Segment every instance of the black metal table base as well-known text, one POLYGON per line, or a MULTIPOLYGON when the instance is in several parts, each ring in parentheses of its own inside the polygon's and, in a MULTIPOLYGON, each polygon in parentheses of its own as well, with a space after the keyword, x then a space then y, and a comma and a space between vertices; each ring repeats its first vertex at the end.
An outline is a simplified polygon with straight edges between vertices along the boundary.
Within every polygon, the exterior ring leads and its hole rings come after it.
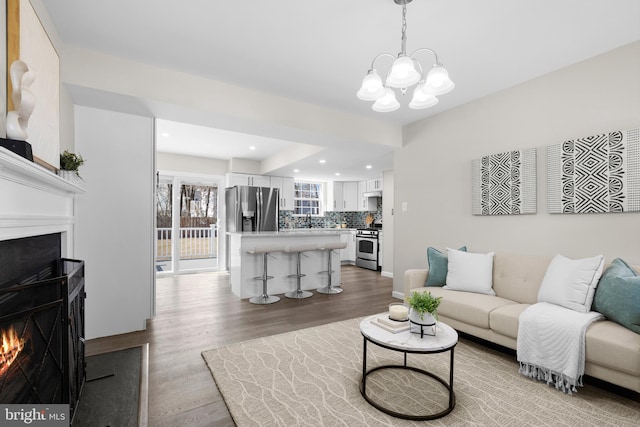
MULTIPOLYGON (((367 402, 377 409, 387 414, 398 418, 419 421, 423 421, 432 420, 444 417, 454 409, 456 404, 455 393, 453 389, 454 353, 454 347, 450 347, 450 368, 449 383, 440 377, 428 371, 414 367, 407 366, 407 352, 404 352, 404 365, 384 365, 376 367, 368 371, 366 370, 367 338, 364 336, 363 355, 363 372, 362 379, 360 383, 360 393, 367 402), (366 394, 366 380, 368 375, 376 371, 385 369, 401 369, 410 370, 430 377, 441 383, 449 391, 449 403, 447 408, 437 413, 425 415, 413 415, 401 413, 386 408, 374 400, 366 394)), ((374 342, 378 346, 396 351, 401 351, 393 348, 380 345, 374 342)), ((432 353, 423 353, 427 355, 432 353)), ((443 351, 436 351, 435 353, 443 351)))

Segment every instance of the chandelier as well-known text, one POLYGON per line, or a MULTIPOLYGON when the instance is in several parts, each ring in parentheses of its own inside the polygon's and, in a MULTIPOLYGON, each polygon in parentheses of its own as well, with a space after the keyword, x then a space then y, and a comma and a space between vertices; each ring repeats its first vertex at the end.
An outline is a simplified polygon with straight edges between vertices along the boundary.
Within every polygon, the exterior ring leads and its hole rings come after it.
POLYGON ((455 85, 449 78, 447 71, 439 61, 436 52, 429 48, 420 48, 413 51, 409 56, 406 52, 406 5, 413 0, 394 0, 395 4, 402 5, 402 23, 401 52, 396 56, 389 53, 378 54, 373 60, 367 74, 363 79, 361 88, 357 93, 358 98, 365 101, 375 101, 372 107, 376 112, 391 112, 401 107, 392 88, 400 89, 402 96, 406 94, 408 88, 417 83, 409 107, 413 109, 422 109, 434 106, 439 102, 437 96, 445 94, 451 91, 455 85), (384 83, 374 67, 376 60, 384 56, 395 58, 391 67, 388 71, 384 83), (430 52, 435 58, 435 62, 425 77, 421 64, 415 58, 416 54, 424 51, 430 52))

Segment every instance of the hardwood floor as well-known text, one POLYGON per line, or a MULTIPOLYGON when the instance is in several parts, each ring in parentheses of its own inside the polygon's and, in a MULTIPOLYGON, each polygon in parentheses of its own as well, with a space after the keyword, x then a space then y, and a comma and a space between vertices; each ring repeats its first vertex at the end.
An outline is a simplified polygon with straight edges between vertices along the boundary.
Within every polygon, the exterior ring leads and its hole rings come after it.
POLYGON ((383 277, 380 273, 351 266, 342 266, 343 293, 338 295, 323 295, 314 292, 314 297, 302 300, 281 299, 278 303, 266 306, 253 305, 246 300, 241 300, 231 293, 228 277, 225 273, 203 273, 157 279, 157 316, 147 322, 148 330, 87 341, 87 355, 140 344, 149 343, 149 426, 234 426, 233 422, 201 355, 204 350, 246 340, 386 311, 389 303, 397 300, 392 297, 392 279, 383 277))

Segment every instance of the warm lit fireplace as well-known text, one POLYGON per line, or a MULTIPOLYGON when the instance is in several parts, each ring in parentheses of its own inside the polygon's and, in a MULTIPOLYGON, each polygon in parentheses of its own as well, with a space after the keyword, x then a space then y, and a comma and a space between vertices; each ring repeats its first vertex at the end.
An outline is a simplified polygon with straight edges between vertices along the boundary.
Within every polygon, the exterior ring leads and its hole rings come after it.
POLYGON ((18 357, 24 348, 25 343, 25 339, 19 336, 14 327, 10 326, 7 330, 0 330, 1 341, 0 348, 0 377, 2 377, 9 369, 12 364, 18 357))
POLYGON ((5 265, 0 271, 0 403, 45 404, 69 403, 72 415, 77 404, 85 376, 84 345, 84 262, 60 257, 60 233, 0 241, 0 259, 5 265))
POLYGON ((74 254, 75 198, 86 190, 23 158, 0 146, 0 341, 0 403, 70 403, 72 413, 84 380, 84 263, 70 259, 74 254))

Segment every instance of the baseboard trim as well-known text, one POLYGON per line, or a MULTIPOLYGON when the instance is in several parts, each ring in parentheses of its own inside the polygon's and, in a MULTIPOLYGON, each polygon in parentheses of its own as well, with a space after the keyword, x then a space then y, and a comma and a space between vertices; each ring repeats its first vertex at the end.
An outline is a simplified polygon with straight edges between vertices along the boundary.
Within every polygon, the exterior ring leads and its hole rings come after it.
POLYGON ((140 385, 139 403, 138 418, 138 427, 148 427, 149 405, 149 343, 146 343, 141 345, 142 349, 140 385))
POLYGON ((392 297, 399 299, 404 301, 404 294, 400 292, 394 291, 392 293, 392 297))
POLYGON ((391 278, 393 278, 393 274, 392 272, 382 271, 381 272, 381 276, 391 278))

